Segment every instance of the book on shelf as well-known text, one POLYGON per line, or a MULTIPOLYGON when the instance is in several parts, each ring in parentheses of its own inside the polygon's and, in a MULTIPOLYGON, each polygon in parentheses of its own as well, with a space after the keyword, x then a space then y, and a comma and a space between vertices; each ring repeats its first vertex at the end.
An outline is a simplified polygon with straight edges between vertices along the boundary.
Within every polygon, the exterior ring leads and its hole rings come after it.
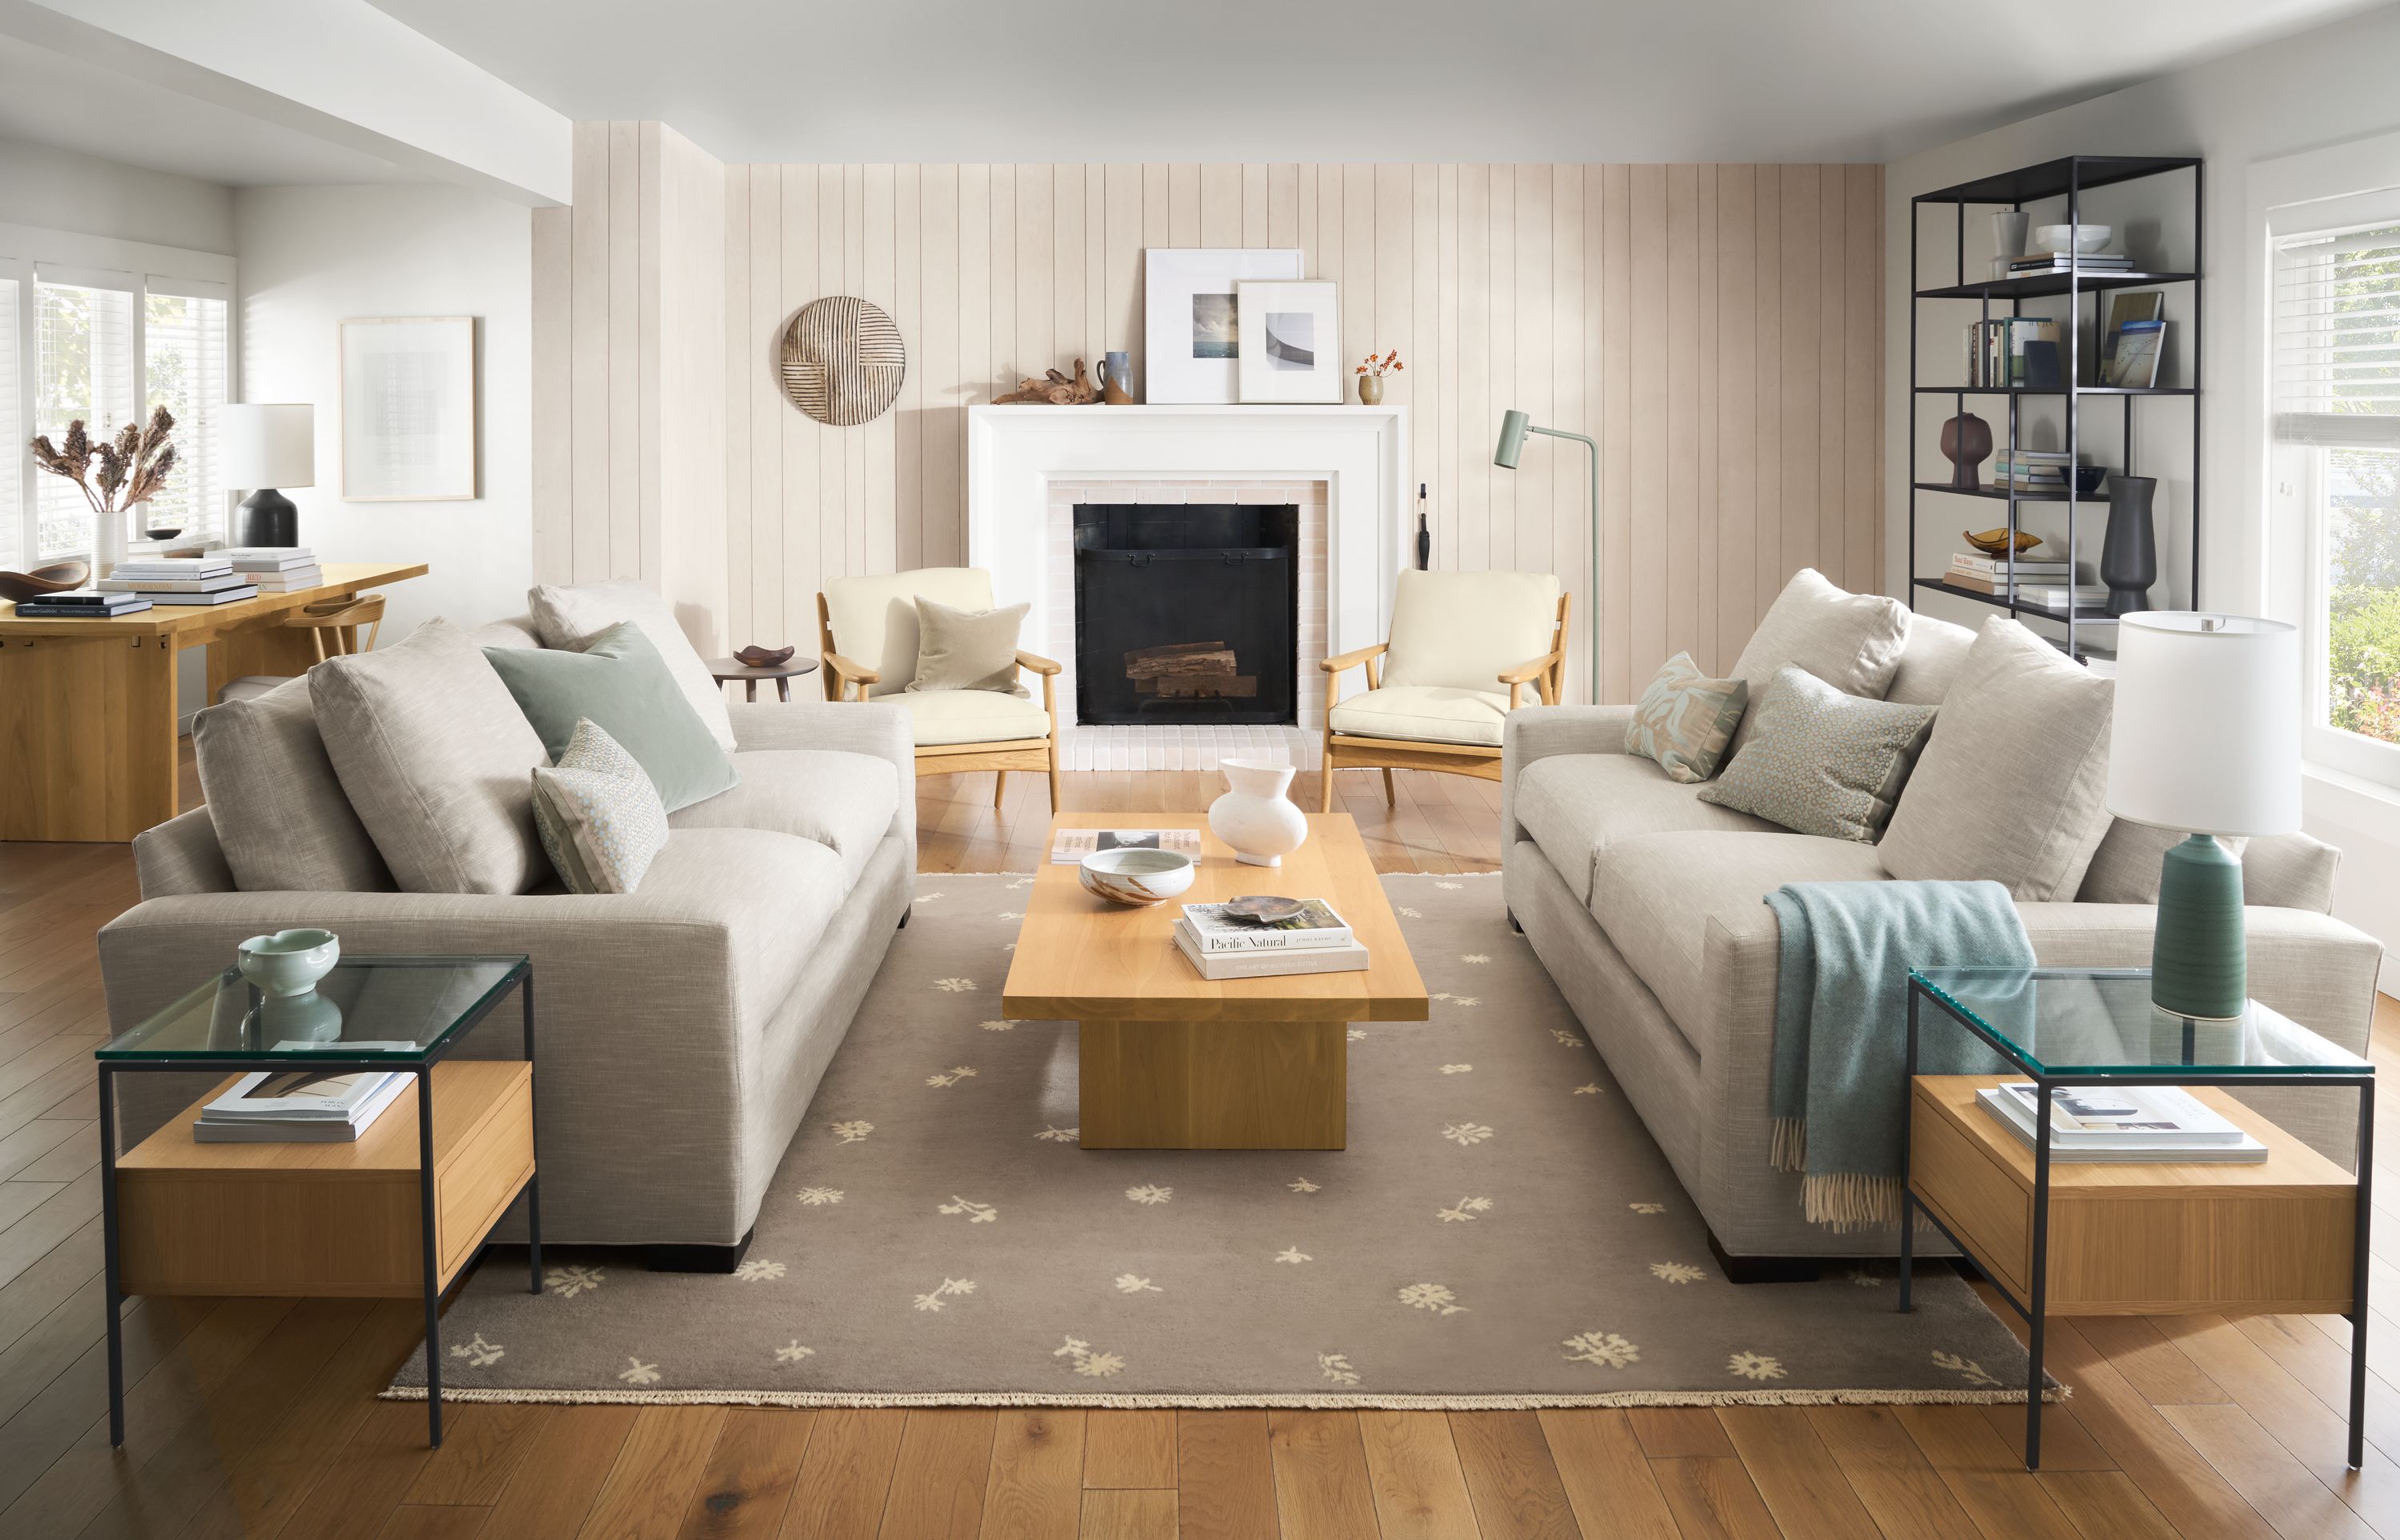
POLYGON ((1256 922, 1233 919, 1224 904, 1188 904, 1181 906, 1181 917, 1200 948, 1213 953, 1320 948, 1355 945, 1354 934, 1346 921, 1322 899, 1305 899, 1302 912, 1288 920, 1256 922))
POLYGON ((1970 323, 1966 333, 1968 386, 1974 387, 2021 387, 2032 388, 2054 388, 2060 384, 2057 320, 2041 317, 2004 317, 1970 323))
POLYGON ((1057 829, 1049 860, 1054 864, 1078 864, 1085 856, 1099 851, 1122 849, 1152 849, 1185 854, 1197 860, 1201 854, 1199 831, 1184 829, 1166 830, 1129 828, 1113 830, 1084 829, 1057 829))
POLYGON ((1326 973, 1363 971, 1370 965, 1369 948, 1356 943, 1331 947, 1309 947, 1229 952, 1206 950, 1195 937, 1188 920, 1180 917, 1172 923, 1175 944, 1183 957, 1205 979, 1217 980, 1326 973))
MULTIPOLYGON (((2197 1163, 2259 1163, 2268 1157, 2266 1147, 2178 1086, 2061 1087, 2052 1089, 2051 1158, 2064 1162, 2197 1163)), ((1976 1099, 1987 1113, 2028 1149, 2035 1147, 2039 1107, 2035 1087, 2030 1083, 2014 1083, 1979 1090, 1976 1099)))
POLYGON ((250 580, 247 576, 229 571, 200 578, 112 575, 94 585, 104 592, 157 593, 209 593, 242 586, 250 580))
POLYGON ((256 1071, 243 1076, 231 1090, 205 1104, 192 1129, 197 1142, 343 1142, 355 1140, 404 1090, 412 1077, 402 1072, 362 1070, 256 1071))
POLYGON ((2123 328, 2130 323, 2162 320, 2163 294, 2157 291, 2129 291, 2112 293, 2100 342, 2096 378, 2107 383, 2123 328))
POLYGON ((201 593, 143 591, 156 605, 210 606, 232 603, 255 598, 260 591, 255 585, 246 583, 239 586, 201 593))
MULTIPOLYGON (((2014 596, 2022 602, 2040 604, 2064 610, 2066 605, 2057 580, 2066 576, 2063 570, 2033 575, 2031 582, 2021 568, 2014 596), (2056 600, 2031 597, 2037 594, 2061 594, 2056 600)), ((1980 574, 1953 568, 1943 579, 1952 586, 1980 593, 2001 595, 2010 593, 2005 574, 1980 574)), ((2097 587, 2097 599, 2091 597, 2092 585, 2078 585, 2078 607, 2090 609, 2106 601, 2107 588, 2097 587)))
POLYGON ((2012 275, 2066 270, 2071 267, 2079 267, 2082 270, 2131 270, 2134 265, 2129 255, 2110 253, 2088 253, 2073 256, 2064 253, 2036 253, 2011 260, 2010 268, 2012 275))
POLYGON ((2102 385, 2120 388, 2150 388, 2156 386, 2167 322, 2163 320, 2128 320, 2118 329, 2099 380, 2102 385))
MULTIPOLYGON (((2003 559, 1979 556, 1971 557, 1960 552, 1952 556, 1951 570, 1956 573, 1984 578, 2002 577, 2011 569, 2003 559)), ((2021 579, 2028 576, 2065 577, 2070 565, 2063 558, 2020 558, 2015 562, 2013 569, 2021 579)))

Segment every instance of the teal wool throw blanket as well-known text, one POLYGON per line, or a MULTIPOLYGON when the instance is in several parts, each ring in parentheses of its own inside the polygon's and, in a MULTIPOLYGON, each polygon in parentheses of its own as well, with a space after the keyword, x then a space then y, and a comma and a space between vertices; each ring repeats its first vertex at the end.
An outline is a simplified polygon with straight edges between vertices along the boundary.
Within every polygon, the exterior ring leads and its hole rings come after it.
MULTIPOLYGON (((1893 881, 1790 884, 1766 896, 1780 931, 1773 1056, 1771 1160, 1778 1169, 1802 1172, 1806 1218, 1839 1232, 1897 1224, 1902 1190, 1907 974, 1916 966, 2032 966, 2032 948, 2007 890, 1996 881, 1893 881)), ((1919 1073, 1989 1073, 2005 1069, 1997 1054, 1963 1028, 1920 1016, 1919 1073)))

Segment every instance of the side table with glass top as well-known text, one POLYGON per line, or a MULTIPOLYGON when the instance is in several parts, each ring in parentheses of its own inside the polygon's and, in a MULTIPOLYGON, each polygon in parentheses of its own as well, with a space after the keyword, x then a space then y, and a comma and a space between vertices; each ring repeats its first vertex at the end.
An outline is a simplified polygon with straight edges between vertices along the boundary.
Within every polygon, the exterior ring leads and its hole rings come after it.
POLYGON ((1948 1238, 2028 1325, 2025 1465, 2039 1469, 2045 1317, 2055 1315, 2343 1314, 2352 1323, 2348 1465, 2363 1463, 2374 1096, 2373 1065, 2256 1001, 2230 1022, 2177 1017, 2152 1005, 2148 969, 1924 968, 1908 975, 1900 1310, 1910 1310, 1915 1216, 1921 1214, 1948 1238), (2062 1087, 2180 1086, 2267 1148, 2264 1162, 2079 1162, 2052 1158, 2053 1091, 2062 1087), (2226 1090, 2314 1089, 2357 1094, 2354 1165, 2350 1171, 2226 1090), (2038 1128, 2030 1144, 1977 1104, 1977 1092, 2012 1081, 2035 1085, 2038 1128), (1966 1031, 1921 1039, 1921 1006, 1930 1002, 1934 1018, 1966 1031), (2014 1073, 1920 1073, 1926 1064, 1951 1070, 2011 1068, 2014 1073))
POLYGON ((542 1291, 534 1108, 535 1023, 530 960, 525 955, 345 958, 304 997, 266 997, 231 966, 98 1050, 111 1445, 124 1443, 120 1304, 127 1294, 316 1296, 423 1299, 430 1443, 442 1444, 440 1301, 522 1192, 526 1203, 531 1291, 542 1291), (198 1142, 193 1132, 199 1107, 231 1084, 224 1081, 131 1150, 118 1153, 112 1079, 120 1072, 304 1070, 393 1070, 415 1079, 353 1142, 198 1142), (521 1060, 453 1059, 464 1038, 514 989, 524 1014, 521 1060))

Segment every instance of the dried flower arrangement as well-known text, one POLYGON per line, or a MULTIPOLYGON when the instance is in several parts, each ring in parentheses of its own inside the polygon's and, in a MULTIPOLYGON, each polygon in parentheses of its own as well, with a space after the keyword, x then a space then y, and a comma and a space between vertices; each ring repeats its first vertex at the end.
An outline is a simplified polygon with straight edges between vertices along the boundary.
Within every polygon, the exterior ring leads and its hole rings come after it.
POLYGON ((1390 373, 1403 372, 1405 367, 1396 348, 1380 357, 1370 352, 1354 373, 1362 375, 1370 375, 1380 378, 1390 373))
POLYGON ((169 441, 176 421, 164 405, 155 408, 147 425, 128 422, 112 440, 89 440, 81 418, 69 423, 61 446, 54 446, 47 435, 33 438, 30 448, 38 468, 76 484, 98 516, 113 517, 157 495, 176 462, 176 450, 169 441))

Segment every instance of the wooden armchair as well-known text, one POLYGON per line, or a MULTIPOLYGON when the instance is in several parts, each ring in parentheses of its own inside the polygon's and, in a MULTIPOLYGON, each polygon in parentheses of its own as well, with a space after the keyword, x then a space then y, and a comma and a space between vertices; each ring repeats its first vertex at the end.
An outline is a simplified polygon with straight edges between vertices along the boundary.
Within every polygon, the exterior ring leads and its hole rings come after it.
POLYGON ((1324 660, 1328 700, 1319 811, 1331 811, 1334 770, 1352 768, 1381 769, 1388 805, 1396 799, 1391 770, 1404 767, 1500 780, 1502 723, 1532 686, 1542 704, 1557 703, 1561 687, 1570 601, 1554 574, 1403 571, 1399 576, 1390 640, 1324 660), (1339 698, 1341 675, 1363 667, 1368 689, 1346 700, 1339 698))
POLYGON ((1027 697, 985 689, 910 690, 919 654, 918 597, 974 612, 993 608, 989 573, 976 568, 933 568, 889 575, 829 579, 818 596, 823 684, 828 702, 877 700, 910 711, 918 776, 994 771, 996 806, 1000 804, 1009 770, 1046 773, 1054 811, 1058 805, 1057 723, 1055 689, 1061 664, 1021 649, 1016 655, 1019 668, 1041 678, 1040 704, 1027 697))

